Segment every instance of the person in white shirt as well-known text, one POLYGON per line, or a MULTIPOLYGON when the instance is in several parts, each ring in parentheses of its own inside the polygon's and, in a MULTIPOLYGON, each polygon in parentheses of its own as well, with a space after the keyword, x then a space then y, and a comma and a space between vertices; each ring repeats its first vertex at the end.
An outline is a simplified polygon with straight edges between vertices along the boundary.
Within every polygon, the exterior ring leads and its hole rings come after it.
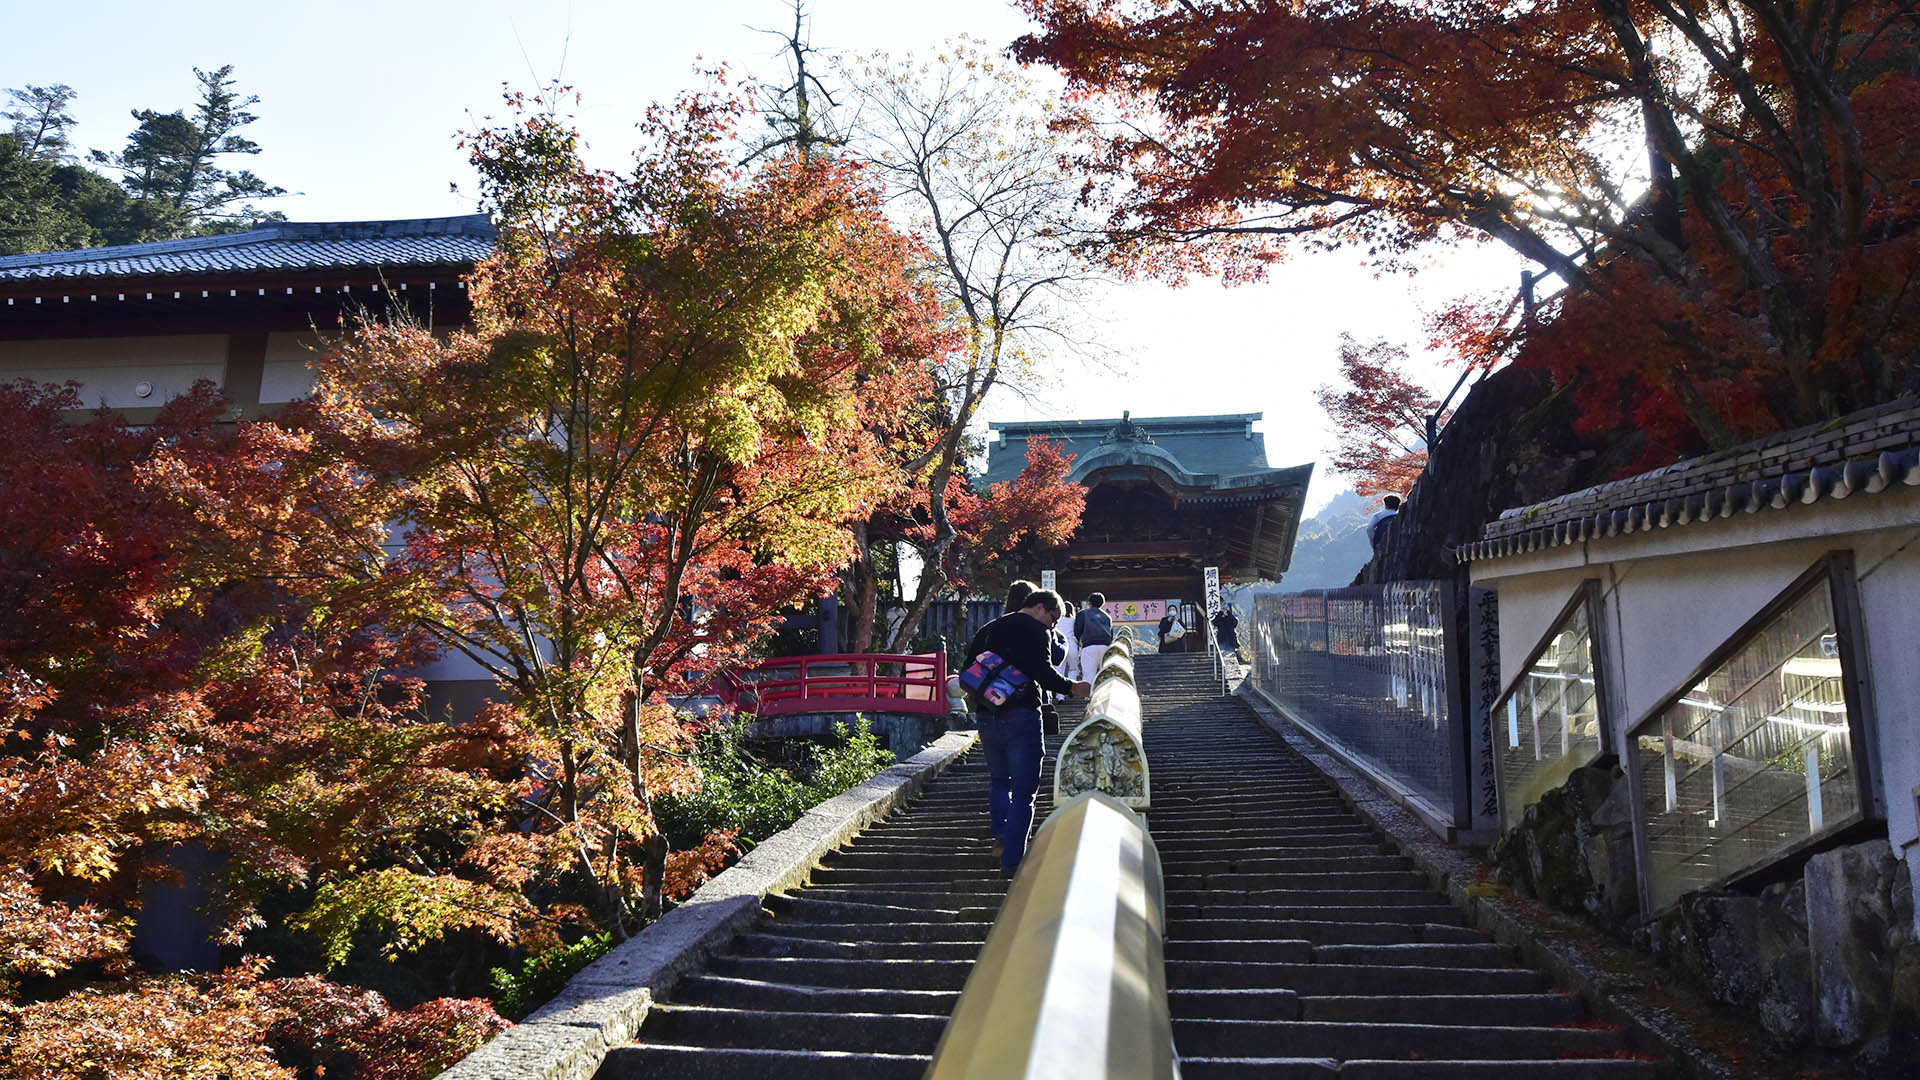
POLYGON ((1397 495, 1388 495, 1383 500, 1384 509, 1372 516, 1369 520, 1366 530, 1370 545, 1377 548, 1382 534, 1387 526, 1400 510, 1401 500, 1397 495))

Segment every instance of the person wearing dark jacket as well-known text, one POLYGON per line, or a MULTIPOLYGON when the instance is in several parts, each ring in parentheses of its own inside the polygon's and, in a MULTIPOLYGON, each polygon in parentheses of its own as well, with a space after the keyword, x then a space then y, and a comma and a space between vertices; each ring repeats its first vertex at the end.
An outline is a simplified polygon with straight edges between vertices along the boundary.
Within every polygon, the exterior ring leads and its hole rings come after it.
POLYGON ((1029 680, 998 708, 981 707, 976 722, 989 770, 989 811, 1003 873, 1011 876, 1024 856, 1032 823, 1034 798, 1039 786, 1043 752, 1040 712, 1042 690, 1087 697, 1092 685, 1085 681, 1070 681, 1053 669, 1051 631, 1062 615, 1062 599, 1052 590, 1037 590, 1026 596, 1024 606, 991 622, 978 637, 981 648, 971 650, 964 663, 969 666, 981 650, 995 652, 1029 680))
POLYGON ((1231 606, 1223 605, 1221 609, 1212 619, 1216 643, 1223 660, 1235 657, 1238 649, 1237 628, 1240 621, 1231 606))
POLYGON ((1075 635, 1080 645, 1079 671, 1080 677, 1091 680, 1096 676, 1105 651, 1113 643, 1113 637, 1111 616, 1104 610, 1104 593, 1094 592, 1087 599, 1087 604, 1074 618, 1075 635))

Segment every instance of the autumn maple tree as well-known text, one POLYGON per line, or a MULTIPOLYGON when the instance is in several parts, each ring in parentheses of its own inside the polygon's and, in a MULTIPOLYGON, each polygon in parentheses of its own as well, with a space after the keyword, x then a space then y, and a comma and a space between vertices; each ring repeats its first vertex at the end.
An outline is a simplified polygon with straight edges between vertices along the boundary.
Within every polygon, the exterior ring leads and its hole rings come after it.
MULTIPOLYGON (((525 879, 578 881, 578 906, 593 923, 622 937, 658 914, 671 864, 652 801, 698 783, 685 758, 688 733, 667 697, 739 658, 770 631, 778 610, 820 594, 850 553, 847 524, 896 485, 858 411, 860 393, 885 398, 896 369, 918 370, 938 343, 938 304, 909 275, 911 245, 887 224, 877 197, 846 164, 791 152, 734 165, 740 99, 693 93, 645 115, 645 147, 624 173, 590 168, 552 98, 513 97, 516 118, 468 137, 484 198, 502 229, 497 249, 472 275, 473 328, 445 335, 401 324, 370 325, 319 365, 315 399, 351 460, 394 493, 404 547, 400 568, 433 596, 441 614, 425 623, 435 638, 494 678, 508 698, 487 713, 525 742, 539 780, 524 794, 527 828, 493 835, 474 859, 485 872, 462 880, 464 906, 509 907, 525 879)), ((342 894, 341 912, 389 907, 386 896, 342 894)))
MULTIPOLYGON (((81 421, 74 387, 0 385, 0 845, 8 860, 0 885, 0 1072, 19 1077, 148 1077, 178 1066, 226 1076, 291 1077, 271 1030, 289 1006, 264 961, 239 958, 206 975, 149 975, 134 947, 134 929, 150 890, 178 883, 180 852, 219 853, 218 869, 199 880, 203 917, 230 954, 252 948, 269 909, 323 874, 345 881, 409 860, 447 870, 446 845, 507 798, 511 788, 487 764, 497 748, 487 731, 421 723, 407 670, 426 656, 427 639, 413 631, 406 583, 380 571, 387 507, 296 422, 222 424, 227 405, 206 384, 166 405, 152 424, 138 430, 103 412, 81 421)), ((424 1002, 378 1044, 361 1041, 341 1059, 393 1077, 412 1076, 465 1052, 502 1023, 485 1002, 424 1002)), ((333 1025, 341 1039, 372 1038, 372 1012, 333 1025)), ((381 1016, 398 1015, 378 993, 360 992, 381 1016)))
POLYGON ((1337 446, 1331 465, 1353 480, 1355 491, 1363 496, 1407 492, 1427 465, 1429 442, 1448 419, 1442 403, 1405 373, 1406 350, 1381 339, 1364 344, 1349 334, 1341 335, 1340 369, 1344 387, 1322 386, 1316 393, 1317 401, 1335 427, 1337 446))
POLYGON ((1023 0, 1043 29, 1016 44, 1017 56, 1060 68, 1076 103, 1065 122, 1086 138, 1094 196, 1111 208, 1104 240, 1112 257, 1129 268, 1176 274, 1197 268, 1247 276, 1299 243, 1356 245, 1387 261, 1429 242, 1481 236, 1509 245, 1567 288, 1522 321, 1497 303, 1441 333, 1475 339, 1578 383, 1589 426, 1628 422, 1657 428, 1673 447, 1718 445, 1887 399, 1909 384, 1920 328, 1910 296, 1920 260, 1920 145, 1908 136, 1920 85, 1913 7, 1895 0, 1710 4, 1676 0, 1554 0, 1516 5, 1459 0, 1422 5, 1305 0, 1023 0))
POLYGON ((948 576, 972 587, 1002 584, 1033 566, 1044 564, 1045 553, 1065 546, 1081 522, 1086 502, 1086 487, 1069 479, 1073 459, 1053 440, 1037 437, 1027 440, 1027 462, 1014 480, 995 482, 982 489, 956 492, 952 501, 956 530, 964 540, 951 549, 954 566, 948 576))

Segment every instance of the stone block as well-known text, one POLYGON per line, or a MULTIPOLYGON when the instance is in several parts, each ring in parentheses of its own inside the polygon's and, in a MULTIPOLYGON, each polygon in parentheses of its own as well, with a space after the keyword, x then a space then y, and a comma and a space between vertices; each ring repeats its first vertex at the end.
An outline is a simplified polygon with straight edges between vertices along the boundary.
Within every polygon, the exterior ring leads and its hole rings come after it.
POLYGON ((1759 898, 1725 893, 1705 893, 1692 896, 1685 902, 1683 917, 1690 925, 1686 945, 1680 955, 1712 999, 1720 1003, 1744 1007, 1755 1005, 1761 996, 1764 982, 1760 949, 1762 903, 1759 898))
POLYGON ((1818 854, 1809 859, 1804 872, 1809 937, 1816 1004, 1815 1038, 1822 1046, 1851 1047, 1866 1038, 1889 1007, 1892 959, 1883 953, 1894 916, 1890 880, 1900 869, 1886 840, 1877 840, 1818 854))
POLYGON ((608 1043, 600 1031, 592 1027, 561 1024, 520 1024, 501 1033, 439 1075, 439 1080, 592 1080, 606 1053, 608 1043))
POLYGON ((1763 1028, 1782 1045, 1806 1045, 1813 1037, 1815 1013, 1811 954, 1806 933, 1806 911, 1804 882, 1779 883, 1761 892, 1762 919, 1757 945, 1763 985, 1756 1009, 1763 1028))
POLYGON ((609 1046, 631 1040, 644 1021, 651 1004, 651 992, 644 987, 633 987, 575 984, 570 982, 560 993, 527 1018, 524 1024, 552 1024, 588 1028, 598 1031, 609 1046))
POLYGON ((617 990, 647 989, 655 996, 665 995, 682 975, 703 964, 707 957, 753 923, 760 911, 760 895, 752 893, 690 902, 672 910, 639 935, 619 945, 574 976, 565 990, 587 993, 608 989, 617 990))

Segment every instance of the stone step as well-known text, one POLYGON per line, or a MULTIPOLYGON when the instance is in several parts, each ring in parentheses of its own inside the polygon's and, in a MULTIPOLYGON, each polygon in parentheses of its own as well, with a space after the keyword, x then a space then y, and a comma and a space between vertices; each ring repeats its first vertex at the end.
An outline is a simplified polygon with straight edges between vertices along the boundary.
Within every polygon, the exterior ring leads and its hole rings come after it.
POLYGON ((930 1062, 929 1056, 914 1055, 854 1054, 826 1051, 696 1047, 665 1045, 631 1045, 611 1047, 594 1080, 761 1080, 771 1077, 799 1080, 920 1080, 930 1062))
POLYGON ((901 1015, 884 1013, 808 1012, 776 1012, 698 1005, 662 1004, 649 1011, 646 1033, 647 1044, 667 1043, 732 1048, 760 1048, 916 1055, 931 1054, 946 1023, 946 1015, 901 1015))
POLYGON ((959 991, 798 986, 790 984, 707 974, 686 976, 675 985, 672 997, 675 1002, 794 1012, 853 1012, 949 1015, 959 999, 959 991))
POLYGON ((901 913, 895 917, 916 921, 938 921, 944 915, 951 915, 953 921, 970 921, 969 913, 986 912, 989 919, 995 916, 1004 897, 1003 891, 993 892, 959 893, 931 886, 921 889, 840 888, 816 887, 806 890, 823 900, 870 904, 887 907, 901 913))
MULTIPOLYGON (((1336 888, 1302 889, 1269 889, 1244 891, 1218 887, 1213 888, 1195 887, 1185 884, 1176 889, 1170 883, 1166 893, 1168 905, 1217 907, 1230 906, 1255 907, 1266 905, 1281 907, 1337 904, 1340 900, 1352 898, 1357 894, 1336 888)), ((1369 904, 1379 906, 1401 905, 1415 907, 1435 904, 1437 897, 1432 891, 1414 889, 1378 890, 1365 891, 1362 898, 1369 904)))
POLYGON ((1299 1019, 1302 1013, 1301 998, 1294 990, 1274 988, 1248 988, 1244 989, 1179 989, 1169 991, 1169 1009, 1173 1017, 1232 1019, 1246 1020, 1299 1019))
POLYGON ((869 885, 897 885, 914 882, 957 886, 970 892, 974 886, 992 886, 1003 881, 999 876, 997 869, 985 872, 959 872, 949 869, 882 868, 851 867, 837 864, 818 868, 811 876, 811 881, 818 884, 857 887, 869 885))
POLYGON ((1306 856, 1269 856, 1264 853, 1255 853, 1239 858, 1222 858, 1217 855, 1200 853, 1179 853, 1161 856, 1163 869, 1169 875, 1208 877, 1233 874, 1276 874, 1323 875, 1362 872, 1414 872, 1411 861, 1402 855, 1346 854, 1306 856))
POLYGON ((1486 1024, 1543 1027, 1580 1023, 1588 1015, 1583 1000, 1571 993, 1551 992, 1542 994, 1429 996, 1417 997, 1387 996, 1312 996, 1299 998, 1299 1019, 1323 1021, 1444 1024, 1486 1024))
POLYGON ((1181 989, 1290 988, 1304 995, 1337 996, 1500 994, 1531 994, 1547 989, 1547 979, 1533 970, 1518 968, 1472 969, 1441 967, 1361 965, 1320 963, 1268 963, 1225 961, 1168 960, 1166 964, 1168 986, 1181 989))
POLYGON ((769 896, 766 906, 777 913, 788 914, 809 922, 959 922, 959 908, 942 909, 902 906, 800 895, 769 896))
POLYGON ((1516 950, 1510 946, 1489 942, 1453 943, 1366 944, 1330 944, 1315 946, 1312 959, 1321 963, 1405 966, 1458 966, 1468 968, 1493 968, 1515 963, 1518 958, 1516 950))
POLYGON ((1175 940, 1218 940, 1239 939, 1262 940, 1287 939, 1308 941, 1320 945, 1391 945, 1427 942, 1482 942, 1488 939, 1484 932, 1457 925, 1411 922, 1364 922, 1294 919, 1182 919, 1178 927, 1179 938, 1167 940, 1170 947, 1175 940))
POLYGON ((736 939, 731 948, 732 955, 755 957, 788 957, 863 960, 903 959, 974 960, 984 942, 946 941, 883 942, 839 940, 772 934, 747 934, 736 939))
POLYGON ((1445 1060, 1393 1061, 1294 1057, 1280 1058, 1208 1057, 1181 1057, 1182 1080, 1481 1080, 1661 1080, 1665 1074, 1664 1063, 1639 1060, 1525 1060, 1521 1061, 1445 1060))
POLYGON ((1261 1057, 1280 1056, 1331 1057, 1350 1055, 1361 1047, 1367 1057, 1377 1059, 1410 1059, 1451 1058, 1552 1060, 1570 1057, 1589 1057, 1625 1048, 1623 1039, 1616 1030, 1573 1027, 1512 1027, 1448 1024, 1348 1023, 1300 1020, 1255 1021, 1210 1019, 1175 1019, 1174 1041, 1181 1054, 1205 1057, 1261 1057))
POLYGON ((1266 963, 1309 963, 1315 961, 1315 949, 1313 943, 1303 940, 1210 939, 1206 940, 1170 940, 1165 943, 1164 956, 1167 961, 1240 961, 1266 963))
POLYGON ((833 854, 824 861, 823 868, 871 870, 901 870, 957 872, 965 876, 988 877, 998 870, 998 863, 985 848, 974 854, 956 854, 944 851, 894 852, 863 849, 833 854))
MULTIPOLYGON (((1333 872, 1292 874, 1280 873, 1253 873, 1179 874, 1167 872, 1164 884, 1169 895, 1184 892, 1202 892, 1215 895, 1227 893, 1312 892, 1339 892, 1363 895, 1378 891, 1422 891, 1431 896, 1426 877, 1415 870, 1333 872)), ((914 873, 908 870, 893 873, 914 873)))
POLYGON ((971 960, 848 960, 723 956, 714 958, 709 970, 720 975, 805 986, 860 988, 939 990, 960 990, 972 966, 971 960))
MULTIPOLYGON (((1241 813, 1230 807, 1221 807, 1218 811, 1203 813, 1181 811, 1156 805, 1150 812, 1156 837, 1162 829, 1174 834, 1182 833, 1189 824, 1200 827, 1190 831, 1222 831, 1236 824, 1243 828, 1248 820, 1267 822, 1275 815, 1272 810, 1256 807, 1241 813)), ((1328 811, 1296 815, 1286 824, 1289 829, 1312 829, 1318 827, 1346 830, 1354 827, 1356 820, 1348 811, 1328 811)), ((1271 826, 1263 826, 1258 832, 1271 832, 1271 826)))
POLYGON ((1297 851, 1348 851, 1371 854, 1390 853, 1386 844, 1370 833, 1358 830, 1349 834, 1273 834, 1251 831, 1228 835, 1181 833, 1174 830, 1160 828, 1149 811, 1149 829, 1158 845, 1168 849, 1162 860, 1175 853, 1198 858, 1221 852, 1267 853, 1285 856, 1297 851))
POLYGON ((934 922, 904 923, 810 923, 793 920, 764 920, 755 932, 772 935, 829 940, 900 942, 940 942, 963 941, 983 944, 990 931, 992 923, 934 922))
POLYGON ((1387 904, 1380 895, 1367 896, 1365 904, 1301 903, 1269 906, 1237 903, 1168 904, 1169 922, 1176 924, 1191 919, 1219 919, 1239 921, 1255 921, 1266 919, 1390 923, 1439 923, 1464 924, 1465 915, 1449 905, 1439 904, 1432 894, 1393 894, 1413 898, 1405 904, 1387 904))

